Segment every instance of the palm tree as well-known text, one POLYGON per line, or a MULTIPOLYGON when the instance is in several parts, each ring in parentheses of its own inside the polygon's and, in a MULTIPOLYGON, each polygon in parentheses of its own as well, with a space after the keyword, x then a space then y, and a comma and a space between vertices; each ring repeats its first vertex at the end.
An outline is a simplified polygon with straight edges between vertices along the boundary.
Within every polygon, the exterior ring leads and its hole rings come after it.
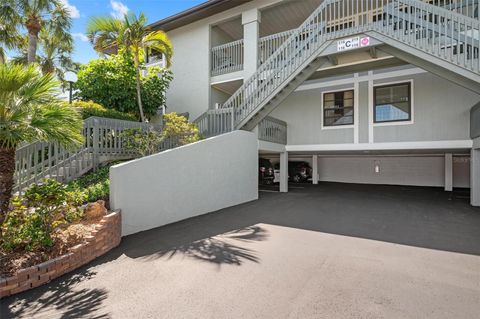
POLYGON ((11 195, 13 184, 13 176, 15 168, 15 150, 21 142, 44 141, 57 142, 65 146, 79 145, 82 141, 81 129, 82 121, 78 112, 68 106, 64 105, 58 97, 58 83, 51 74, 41 75, 35 65, 23 66, 11 63, 0 64, 0 163, 0 220, 0 224, 5 215, 11 195))
POLYGON ((16 27, 17 22, 15 8, 13 0, 6 0, 0 4, 0 63, 6 63, 6 49, 16 49, 20 40, 20 36, 16 27))
POLYGON ((136 71, 136 81, 137 101, 142 122, 145 122, 141 97, 140 64, 146 50, 154 50, 163 54, 167 62, 167 67, 170 67, 173 54, 173 48, 170 40, 165 32, 151 30, 147 25, 147 19, 142 12, 138 17, 134 14, 130 13, 122 19, 108 17, 95 17, 91 18, 87 25, 87 34, 95 48, 98 52, 110 54, 118 52, 118 49, 124 49, 133 56, 134 63, 136 71))
POLYGON ((28 34, 28 47, 27 54, 29 63, 35 62, 36 58, 37 44, 40 31, 44 28, 48 27, 53 31, 55 35, 59 37, 69 32, 72 23, 69 10, 66 7, 60 0, 2 0, 1 14, 0 19, 9 22, 13 27, 19 25, 27 30, 28 34))
MULTIPOLYGON (((74 48, 72 36, 69 33, 65 34, 57 35, 49 28, 44 28, 39 35, 39 49, 37 53, 36 61, 40 67, 43 74, 51 73, 56 75, 59 80, 63 83, 64 81, 64 73, 67 71, 71 71, 78 70, 78 63, 75 63, 71 58, 74 48)), ((28 64, 27 39, 25 39, 19 46, 22 50, 20 55, 13 58, 12 62, 26 65, 28 64)))

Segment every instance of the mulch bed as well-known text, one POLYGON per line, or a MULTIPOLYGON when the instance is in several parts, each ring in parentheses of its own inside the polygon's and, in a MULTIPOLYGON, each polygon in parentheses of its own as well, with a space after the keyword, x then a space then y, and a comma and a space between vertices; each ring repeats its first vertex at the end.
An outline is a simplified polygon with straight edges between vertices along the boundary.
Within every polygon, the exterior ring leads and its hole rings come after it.
POLYGON ((54 235, 54 245, 51 247, 37 250, 29 252, 25 251, 17 251, 9 252, 3 251, 0 247, 0 278, 7 277, 14 275, 18 270, 39 264, 48 260, 58 257, 67 253, 70 248, 84 242, 85 237, 90 235, 91 233, 102 218, 100 217, 96 219, 84 220, 79 222, 67 225, 57 231, 54 235))

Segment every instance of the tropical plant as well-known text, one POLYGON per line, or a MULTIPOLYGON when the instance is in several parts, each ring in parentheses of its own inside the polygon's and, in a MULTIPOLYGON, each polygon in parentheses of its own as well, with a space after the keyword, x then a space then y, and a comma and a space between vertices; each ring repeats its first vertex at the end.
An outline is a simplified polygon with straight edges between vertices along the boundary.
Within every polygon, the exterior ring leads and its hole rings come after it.
POLYGON ((170 40, 165 32, 151 30, 147 25, 147 19, 142 12, 138 17, 134 13, 129 13, 121 19, 110 17, 94 17, 89 20, 87 27, 87 34, 95 49, 102 53, 108 53, 123 48, 128 53, 132 55, 135 68, 135 75, 137 100, 141 121, 145 122, 141 93, 141 62, 145 54, 145 49, 150 50, 154 50, 164 55, 167 62, 167 67, 170 66, 173 53, 173 48, 170 40))
POLYGON ((68 33, 72 23, 69 10, 62 1, 58 0, 2 0, 1 12, 0 19, 5 23, 9 23, 13 26, 20 26, 26 29, 28 34, 28 38, 27 59, 28 63, 34 63, 36 59, 37 44, 40 32, 43 28, 48 28, 56 37, 61 38, 68 33))
MULTIPOLYGON (((81 66, 77 74, 78 79, 74 86, 77 89, 76 98, 85 101, 93 101, 109 109, 114 109, 120 112, 134 114, 140 116, 137 102, 136 101, 136 90, 135 67, 131 55, 122 52, 103 59, 93 60, 81 66)), ((141 76, 142 90, 141 94, 143 106, 144 117, 149 118, 156 114, 159 107, 165 105, 166 97, 166 91, 172 78, 172 74, 169 69, 151 68, 146 76, 141 76)))
POLYGON ((82 202, 82 193, 69 191, 66 186, 52 179, 45 179, 42 184, 34 184, 27 189, 23 197, 16 197, 12 202, 13 208, 8 214, 2 226, 2 248, 8 251, 16 249, 23 249, 30 251, 35 249, 51 247, 54 243, 52 236, 55 230, 60 226, 77 220, 81 218, 83 213, 78 207, 82 202))
POLYGON ((18 145, 23 142, 31 142, 36 140, 57 142, 67 147, 81 144, 83 138, 80 132, 83 125, 80 115, 75 109, 64 105, 58 96, 58 83, 51 74, 41 75, 35 66, 31 65, 26 67, 19 65, 9 63, 0 65, 0 163, 3 163, 0 167, 0 223, 2 222, 11 196, 13 184, 13 176, 15 168, 15 151, 18 145))
POLYGON ((2 1, 0 5, 0 63, 6 63, 6 51, 9 49, 16 49, 21 41, 21 38, 17 28, 16 29, 17 20, 16 9, 13 1, 2 1))
MULTIPOLYGON (((79 64, 74 62, 71 57, 74 49, 74 44, 72 36, 69 33, 56 35, 50 27, 46 27, 40 31, 38 42, 39 46, 35 62, 37 62, 43 74, 51 73, 56 75, 58 79, 64 83, 64 73, 67 71, 77 71, 79 67, 79 64)), ((18 44, 21 49, 21 54, 13 58, 11 62, 23 64, 28 64, 28 40, 26 39, 18 44)))

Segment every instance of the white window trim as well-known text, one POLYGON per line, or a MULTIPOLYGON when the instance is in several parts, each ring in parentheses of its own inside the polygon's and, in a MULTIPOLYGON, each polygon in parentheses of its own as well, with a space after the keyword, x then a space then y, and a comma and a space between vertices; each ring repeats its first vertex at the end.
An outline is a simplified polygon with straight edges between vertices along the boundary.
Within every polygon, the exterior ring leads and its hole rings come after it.
POLYGON ((371 115, 369 119, 369 124, 373 127, 392 126, 407 125, 411 125, 415 123, 414 118, 414 113, 415 115, 414 108, 414 79, 409 79, 407 80, 401 80, 389 82, 382 83, 378 83, 372 84, 374 83, 369 82, 369 89, 372 93, 372 99, 369 104, 370 104, 369 109, 371 115), (380 123, 375 123, 374 120, 375 107, 374 88, 376 87, 392 85, 396 84, 400 84, 403 83, 410 83, 410 97, 411 101, 410 106, 410 120, 402 121, 396 121, 380 123))
POLYGON ((358 100, 358 94, 356 94, 355 86, 350 87, 342 88, 341 88, 334 90, 322 91, 321 98, 321 130, 327 130, 346 129, 350 129, 355 128, 357 121, 357 107, 358 103, 357 98, 358 100), (324 95, 330 93, 341 92, 346 91, 350 91, 350 90, 354 91, 354 107, 353 124, 346 125, 328 126, 324 126, 324 95))

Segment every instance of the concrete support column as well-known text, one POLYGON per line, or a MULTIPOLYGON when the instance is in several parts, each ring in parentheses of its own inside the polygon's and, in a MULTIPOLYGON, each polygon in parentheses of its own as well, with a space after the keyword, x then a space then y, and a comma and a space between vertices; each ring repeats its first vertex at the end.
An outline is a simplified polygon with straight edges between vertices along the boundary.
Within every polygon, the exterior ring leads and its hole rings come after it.
POLYGON ((445 181, 444 190, 447 191, 452 191, 453 189, 453 155, 450 153, 446 153, 445 156, 445 181))
POLYGON ((471 151, 471 181, 470 185, 471 189, 471 206, 480 206, 480 138, 478 138, 478 148, 473 148, 471 151))
POLYGON ((312 158, 312 183, 314 184, 318 184, 318 155, 313 155, 312 158))
POLYGON ((288 192, 288 152, 283 152, 281 153, 280 154, 280 192, 288 192))
POLYGON ((252 9, 242 13, 242 23, 244 30, 244 78, 247 79, 256 72, 258 66, 259 54, 259 31, 261 19, 261 12, 257 9, 252 9))

